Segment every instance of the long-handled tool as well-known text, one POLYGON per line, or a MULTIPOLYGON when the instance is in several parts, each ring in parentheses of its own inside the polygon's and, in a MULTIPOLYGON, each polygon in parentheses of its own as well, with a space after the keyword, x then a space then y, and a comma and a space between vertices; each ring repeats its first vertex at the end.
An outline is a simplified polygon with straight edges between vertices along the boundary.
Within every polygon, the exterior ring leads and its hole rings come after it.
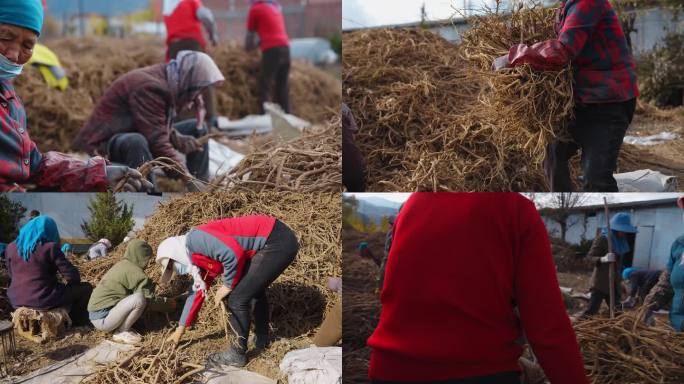
MULTIPOLYGON (((615 298, 615 276, 614 274, 615 262, 610 262, 608 266, 609 268, 609 292, 610 314, 610 319, 614 318, 615 298)), ((607 225, 607 235, 608 247, 609 253, 613 253, 612 233, 610 225, 610 219, 608 206, 606 197, 604 197, 604 208, 607 225)))

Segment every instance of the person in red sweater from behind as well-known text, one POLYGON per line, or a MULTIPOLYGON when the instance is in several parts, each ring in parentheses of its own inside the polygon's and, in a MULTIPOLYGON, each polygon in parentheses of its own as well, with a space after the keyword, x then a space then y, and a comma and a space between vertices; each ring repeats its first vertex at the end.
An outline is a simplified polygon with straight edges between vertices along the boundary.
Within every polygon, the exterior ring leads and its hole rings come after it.
POLYGON ((245 50, 250 51, 256 48, 256 34, 259 39, 259 46, 262 52, 262 63, 260 83, 260 91, 259 108, 263 114, 263 102, 268 101, 275 101, 286 113, 290 113, 288 80, 290 68, 290 61, 289 38, 287 33, 280 3, 276 0, 251 0, 251 6, 248 14, 245 50), (271 84, 275 82, 275 96, 271 97, 271 84))
POLYGON ((551 384, 588 384, 578 343, 564 306, 557 279, 546 229, 533 203, 521 195, 513 193, 413 193, 396 218, 393 240, 386 267, 385 279, 381 294, 382 309, 378 326, 367 342, 372 349, 369 374, 374 383, 389 383, 434 382, 480 384, 520 384, 518 360, 524 348, 516 341, 526 336, 551 384))

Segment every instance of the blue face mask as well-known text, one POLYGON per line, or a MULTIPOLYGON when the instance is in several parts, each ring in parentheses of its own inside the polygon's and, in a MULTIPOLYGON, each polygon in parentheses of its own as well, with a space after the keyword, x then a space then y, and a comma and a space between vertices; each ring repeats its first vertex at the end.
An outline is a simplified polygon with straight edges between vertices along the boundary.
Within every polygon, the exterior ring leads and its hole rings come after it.
POLYGON ((9 80, 14 78, 18 76, 22 72, 23 66, 15 63, 11 61, 7 58, 4 55, 0 54, 0 79, 9 80))
POLYGON ((174 268, 177 274, 179 275, 183 275, 187 274, 187 266, 183 264, 176 262, 174 262, 174 268))

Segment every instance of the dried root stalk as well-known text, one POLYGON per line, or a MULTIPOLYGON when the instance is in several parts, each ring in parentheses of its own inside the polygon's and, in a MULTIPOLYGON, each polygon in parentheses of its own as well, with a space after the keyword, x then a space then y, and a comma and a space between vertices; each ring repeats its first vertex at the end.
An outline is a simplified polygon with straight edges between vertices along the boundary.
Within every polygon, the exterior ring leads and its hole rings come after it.
POLYGON ((302 192, 336 192, 341 191, 342 180, 341 169, 342 154, 341 149, 341 124, 339 118, 335 118, 324 127, 305 132, 301 137, 281 144, 268 145, 264 148, 248 154, 245 159, 222 180, 213 182, 222 186, 218 187, 239 191, 243 190, 262 191, 268 190, 302 192))
POLYGON ((648 327, 638 320, 640 312, 629 312, 614 319, 596 318, 575 323, 575 330, 583 352, 586 371, 593 384, 625 383, 671 384, 684 382, 684 334, 673 331, 669 324, 660 323, 653 327, 648 327))

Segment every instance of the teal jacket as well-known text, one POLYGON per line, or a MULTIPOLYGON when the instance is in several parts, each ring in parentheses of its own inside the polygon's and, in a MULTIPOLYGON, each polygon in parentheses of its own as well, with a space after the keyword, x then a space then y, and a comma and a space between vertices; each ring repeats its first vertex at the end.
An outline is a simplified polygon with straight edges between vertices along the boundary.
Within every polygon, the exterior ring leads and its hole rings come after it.
POLYGON ((684 251, 684 235, 678 238, 673 244, 671 248, 670 258, 667 265, 667 269, 670 274, 670 280, 674 293, 670 315, 670 320, 674 329, 678 331, 684 331, 684 265, 682 265, 682 255, 684 251))

